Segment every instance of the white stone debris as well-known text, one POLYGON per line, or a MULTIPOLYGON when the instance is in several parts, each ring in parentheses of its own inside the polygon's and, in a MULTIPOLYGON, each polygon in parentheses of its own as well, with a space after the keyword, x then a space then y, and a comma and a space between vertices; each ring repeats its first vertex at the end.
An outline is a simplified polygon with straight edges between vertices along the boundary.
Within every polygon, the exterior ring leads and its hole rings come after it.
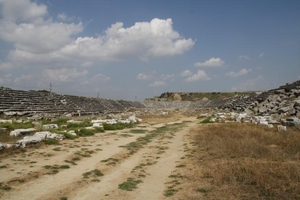
POLYGON ((0 119, 0 123, 12 123, 14 121, 10 120, 6 120, 0 119))
POLYGON ((67 123, 80 124, 85 123, 82 121, 72 120, 68 120, 67 123))
POLYGON ((287 131, 286 126, 278 125, 277 127, 278 131, 286 131, 286 129, 287 131))
POLYGON ((58 129, 58 125, 56 124, 46 124, 41 127, 44 129, 58 129))
POLYGON ((49 138, 60 140, 64 139, 64 136, 59 134, 48 132, 50 131, 44 131, 42 132, 37 132, 32 136, 26 136, 21 140, 19 140, 16 142, 17 146, 26 147, 26 145, 31 144, 33 144, 41 142, 46 139, 49 138))
POLYGON ((36 129, 34 128, 29 128, 25 129, 16 129, 10 132, 10 136, 17 136, 31 133, 32 132, 36 131, 36 129))
POLYGON ((93 125, 91 126, 96 127, 103 128, 103 127, 102 123, 93 123, 93 125))

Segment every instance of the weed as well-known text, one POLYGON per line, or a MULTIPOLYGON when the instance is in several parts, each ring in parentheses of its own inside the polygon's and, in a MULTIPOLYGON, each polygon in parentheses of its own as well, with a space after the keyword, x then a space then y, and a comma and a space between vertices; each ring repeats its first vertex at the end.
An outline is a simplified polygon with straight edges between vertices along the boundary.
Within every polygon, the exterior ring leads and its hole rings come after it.
POLYGON ((62 165, 58 168, 63 169, 69 169, 71 167, 68 165, 62 165))
POLYGON ((171 188, 172 189, 168 189, 164 191, 164 196, 168 197, 173 196, 178 192, 178 190, 171 188))
POLYGON ((51 138, 47 138, 49 139, 44 140, 44 143, 47 145, 59 145, 59 141, 55 139, 51 138))
POLYGON ((206 193, 210 190, 203 188, 197 188, 196 191, 200 193, 206 193))
POLYGON ((132 191, 138 187, 136 186, 140 183, 142 183, 142 180, 135 180, 131 178, 128 178, 126 181, 118 185, 119 189, 128 191, 132 191))
POLYGON ((57 147, 51 150, 55 151, 61 151, 61 147, 57 147))
POLYGON ((140 129, 134 129, 130 130, 130 133, 138 134, 142 134, 148 132, 146 130, 140 129))
POLYGON ((95 134, 92 130, 85 129, 81 129, 75 133, 77 134, 77 135, 81 137, 92 136, 95 134))
POLYGON ((88 172, 83 173, 83 178, 86 178, 84 179, 88 178, 93 175, 96 176, 103 176, 104 175, 100 170, 96 169, 94 170, 92 170, 88 172))

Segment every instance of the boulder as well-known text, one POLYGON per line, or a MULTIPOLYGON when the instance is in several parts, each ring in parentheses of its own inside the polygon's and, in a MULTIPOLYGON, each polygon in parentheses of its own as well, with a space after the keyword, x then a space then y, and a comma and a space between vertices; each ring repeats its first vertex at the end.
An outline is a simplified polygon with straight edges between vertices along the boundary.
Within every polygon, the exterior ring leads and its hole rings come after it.
POLYGON ((277 127, 278 131, 286 131, 286 129, 287 131, 286 126, 278 125, 277 127))

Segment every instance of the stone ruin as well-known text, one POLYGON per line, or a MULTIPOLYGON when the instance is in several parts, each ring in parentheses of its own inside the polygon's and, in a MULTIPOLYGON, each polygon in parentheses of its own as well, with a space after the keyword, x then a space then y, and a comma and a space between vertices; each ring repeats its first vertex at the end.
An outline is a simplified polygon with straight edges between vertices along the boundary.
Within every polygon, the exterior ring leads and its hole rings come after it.
POLYGON ((32 90, 28 91, 9 89, 11 88, 0 87, 0 115, 3 114, 10 116, 17 116, 39 114, 68 114, 71 116, 85 115, 105 113, 118 113, 123 112, 131 108, 144 108, 145 106, 140 102, 119 100, 101 99, 102 98, 85 97, 69 95, 62 95, 45 91, 36 91, 32 90))
MULTIPOLYGON (((34 120, 43 118, 46 115, 53 117, 63 116, 68 117, 86 115, 101 115, 106 117, 106 120, 100 119, 93 121, 93 127, 86 127, 86 129, 102 128, 102 123, 114 124, 115 123, 127 123, 139 121, 135 116, 136 114, 141 116, 147 114, 152 114, 167 115, 171 112, 176 111, 185 112, 206 111, 205 117, 212 116, 211 121, 231 119, 237 122, 251 122, 269 128, 273 128, 276 124, 278 131, 286 131, 286 126, 293 126, 300 129, 300 80, 293 83, 289 84, 264 92, 254 92, 235 96, 228 98, 211 100, 204 98, 199 101, 180 101, 180 96, 176 95, 175 101, 152 101, 146 100, 142 102, 118 100, 112 100, 97 98, 68 95, 61 95, 44 91, 29 91, 15 90, 8 88, 0 87, 0 114, 5 118, 23 116, 27 116, 27 119, 32 120, 32 124, 39 124, 34 120), (38 114, 39 118, 33 118, 38 114)), ((33 128, 21 129, 11 131, 10 136, 24 135, 35 132, 33 136, 26 136, 21 140, 17 141, 16 147, 24 147, 28 144, 42 141, 46 138, 64 139, 61 136, 50 132, 36 132, 37 130, 33 128)), ((45 130, 54 129, 58 128, 56 124, 48 124, 41 127, 45 130)), ((0 123, 13 123, 12 119, 0 119, 0 123)), ((0 149, 4 148, 8 148, 14 145, 0 143, 0 149)), ((70 120, 67 123, 81 123, 80 121, 70 120)), ((6 131, 5 128, 0 128, 0 133, 6 131)), ((75 134, 74 131, 67 134, 75 134)), ((26 122, 21 120, 20 124, 26 122)), ((13 119, 18 122, 19 120, 13 119)))

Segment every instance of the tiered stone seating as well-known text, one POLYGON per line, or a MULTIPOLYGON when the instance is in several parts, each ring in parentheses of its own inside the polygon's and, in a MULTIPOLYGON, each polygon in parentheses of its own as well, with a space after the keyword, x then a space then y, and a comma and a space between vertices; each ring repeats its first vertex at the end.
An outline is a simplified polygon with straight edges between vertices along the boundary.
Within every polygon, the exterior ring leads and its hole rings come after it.
POLYGON ((15 90, 8 88, 0 87, 0 114, 4 112, 13 111, 35 112, 54 113, 79 113, 83 115, 86 114, 109 113, 114 112, 122 112, 129 108, 134 107, 144 108, 145 107, 141 102, 119 101, 96 98, 68 95, 61 95, 54 93, 50 93, 46 91, 35 91, 31 90, 29 91, 15 90))

